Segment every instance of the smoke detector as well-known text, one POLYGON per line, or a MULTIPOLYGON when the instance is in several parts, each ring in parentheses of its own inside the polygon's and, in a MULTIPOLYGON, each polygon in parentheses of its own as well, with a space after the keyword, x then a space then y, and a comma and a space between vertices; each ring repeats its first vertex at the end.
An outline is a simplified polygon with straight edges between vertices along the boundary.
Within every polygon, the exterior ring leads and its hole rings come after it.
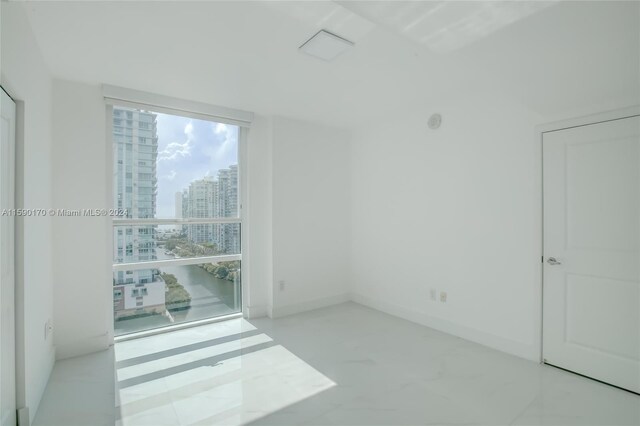
POLYGON ((325 61, 330 61, 355 45, 354 43, 341 37, 324 30, 321 30, 308 40, 301 46, 299 48, 300 51, 325 61))

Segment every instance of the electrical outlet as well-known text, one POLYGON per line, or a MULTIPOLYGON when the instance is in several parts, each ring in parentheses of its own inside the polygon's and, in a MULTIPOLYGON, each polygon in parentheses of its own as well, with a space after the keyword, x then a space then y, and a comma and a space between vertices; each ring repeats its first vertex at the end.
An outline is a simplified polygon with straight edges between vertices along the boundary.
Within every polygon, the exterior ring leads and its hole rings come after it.
POLYGON ((443 291, 444 292, 440 292, 440 302, 445 303, 447 302, 447 293, 443 291))
POLYGON ((286 281, 283 280, 279 281, 279 289, 280 291, 284 291, 285 289, 285 282, 286 281))
POLYGON ((437 290, 435 288, 431 288, 430 291, 430 297, 431 301, 436 301, 437 299, 437 290))

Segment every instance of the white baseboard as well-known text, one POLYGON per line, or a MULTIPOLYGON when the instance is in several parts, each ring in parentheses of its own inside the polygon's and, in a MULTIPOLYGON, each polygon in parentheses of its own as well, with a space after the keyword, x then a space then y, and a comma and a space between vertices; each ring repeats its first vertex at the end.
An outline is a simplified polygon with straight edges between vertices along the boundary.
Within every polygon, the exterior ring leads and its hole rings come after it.
POLYGON ((405 308, 388 302, 354 293, 351 293, 351 300, 356 303, 378 310, 382 312, 408 320, 437 330, 458 337, 504 352, 523 358, 537 362, 539 362, 539 348, 524 343, 511 340, 484 332, 446 320, 430 316, 425 313, 405 308))
POLYGON ((107 333, 103 335, 90 337, 76 340, 59 342, 56 343, 56 359, 59 360, 88 354, 105 350, 113 343, 107 333))
POLYGON ((310 300, 294 304, 277 307, 273 307, 271 318, 277 318, 312 310, 326 307, 350 301, 350 294, 346 293, 338 295, 315 299, 310 300))
POLYGON ((29 408, 27 407, 22 407, 17 410, 17 425, 20 426, 30 426, 30 419, 29 408))
MULTIPOLYGON (((278 318, 351 301, 409 321, 413 322, 507 353, 536 362, 540 361, 540 349, 534 345, 511 340, 426 314, 381 300, 355 293, 345 293, 332 296, 310 300, 294 304, 277 307, 259 305, 248 308, 247 318, 257 318, 267 316, 271 318, 278 318)), ((56 359, 64 359, 101 351, 107 349, 112 343, 106 333, 105 335, 71 341, 56 343, 56 359)))
POLYGON ((247 315, 246 315, 248 319, 252 319, 264 317, 269 316, 269 307, 266 305, 256 305, 251 307, 247 306, 246 311, 247 309, 247 315))

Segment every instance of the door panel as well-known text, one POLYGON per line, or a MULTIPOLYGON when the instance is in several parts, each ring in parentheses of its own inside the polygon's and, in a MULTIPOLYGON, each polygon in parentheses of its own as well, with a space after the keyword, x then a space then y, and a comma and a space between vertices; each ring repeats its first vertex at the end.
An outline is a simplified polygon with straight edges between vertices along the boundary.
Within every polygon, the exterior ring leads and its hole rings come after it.
POLYGON ((572 274, 567 274, 566 321, 566 339, 568 343, 604 353, 610 353, 633 360, 638 358, 639 336, 633 326, 639 322, 639 313, 636 302, 639 296, 639 287, 636 282, 615 280, 600 277, 572 274), (619 338, 620 334, 629 337, 624 339, 619 338), (589 308, 598 305, 598 310, 589 308), (613 334, 610 330, 617 330, 613 334))
MULTIPOLYGON (((14 219, 12 215, 0 215, 0 303, 1 309, 0 328, 0 422, 2 426, 16 424, 15 367, 15 302, 14 293, 15 289, 14 278, 14 219)), ((0 211, 14 208, 14 190, 15 180, 14 175, 15 153, 15 104, 4 91, 0 89, 1 104, 0 113, 0 211)))
POLYGON ((543 142, 544 239, 543 354, 546 362, 636 392, 640 390, 640 116, 544 133, 543 142))
POLYGON ((639 212, 637 199, 638 183, 638 143, 633 137, 609 140, 605 139, 587 143, 571 144, 566 146, 566 186, 567 244, 569 249, 613 250, 638 251, 639 212))

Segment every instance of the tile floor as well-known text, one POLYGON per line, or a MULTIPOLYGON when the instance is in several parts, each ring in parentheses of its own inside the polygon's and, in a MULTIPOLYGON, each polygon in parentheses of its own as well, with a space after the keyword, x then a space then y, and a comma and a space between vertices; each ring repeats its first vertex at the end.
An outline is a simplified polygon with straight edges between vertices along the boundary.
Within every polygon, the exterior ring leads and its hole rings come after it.
POLYGON ((551 367, 536 364, 351 303, 278 319, 234 320, 116 344, 115 350, 58 362, 36 418, 35 425, 212 425, 463 425, 640 425, 640 396, 636 395, 551 367), (112 383, 114 357, 117 380, 115 395, 112 383))
POLYGON ((57 361, 51 374, 33 423, 34 426, 114 426, 114 410, 115 392, 113 383, 115 378, 113 349, 84 356, 57 361))

